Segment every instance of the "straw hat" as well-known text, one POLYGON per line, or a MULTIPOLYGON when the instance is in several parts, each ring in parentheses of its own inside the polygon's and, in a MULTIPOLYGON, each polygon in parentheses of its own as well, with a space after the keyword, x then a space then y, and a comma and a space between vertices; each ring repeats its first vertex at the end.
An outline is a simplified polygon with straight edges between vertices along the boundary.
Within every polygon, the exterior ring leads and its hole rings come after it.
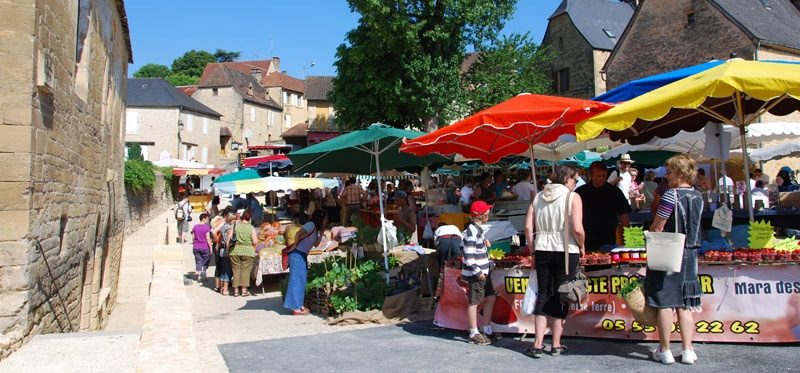
POLYGON ((619 162, 631 163, 635 163, 635 161, 633 161, 628 153, 625 153, 620 156, 619 162))

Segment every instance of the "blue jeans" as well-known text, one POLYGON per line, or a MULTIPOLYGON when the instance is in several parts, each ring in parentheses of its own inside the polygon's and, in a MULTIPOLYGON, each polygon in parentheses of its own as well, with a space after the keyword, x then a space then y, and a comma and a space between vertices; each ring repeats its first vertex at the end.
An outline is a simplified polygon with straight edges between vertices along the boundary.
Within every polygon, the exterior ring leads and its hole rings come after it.
POLYGON ((299 310, 303 307, 308 268, 307 259, 307 254, 294 249, 288 254, 290 271, 288 284, 284 301, 284 308, 291 310, 299 310))

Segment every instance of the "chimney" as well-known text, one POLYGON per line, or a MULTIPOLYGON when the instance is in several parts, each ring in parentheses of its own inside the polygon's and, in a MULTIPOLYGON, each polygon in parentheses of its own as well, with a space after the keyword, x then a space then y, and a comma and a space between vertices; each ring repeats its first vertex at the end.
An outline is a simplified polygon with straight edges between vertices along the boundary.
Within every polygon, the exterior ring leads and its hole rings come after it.
POLYGON ((271 62, 273 70, 276 71, 280 71, 280 59, 278 56, 273 56, 272 58, 272 62, 271 62))
POLYGON ((261 83, 262 79, 262 70, 257 68, 253 68, 252 70, 251 68, 251 75, 254 79, 260 83, 261 83))

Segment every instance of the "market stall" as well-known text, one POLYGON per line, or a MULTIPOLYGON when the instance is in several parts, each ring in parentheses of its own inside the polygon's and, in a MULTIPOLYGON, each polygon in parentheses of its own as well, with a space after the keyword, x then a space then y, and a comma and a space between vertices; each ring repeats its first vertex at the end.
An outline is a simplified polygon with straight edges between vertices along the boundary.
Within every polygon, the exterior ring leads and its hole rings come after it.
MULTIPOLYGON (((800 342, 800 264, 800 250, 790 256, 765 262, 762 255, 759 263, 739 259, 723 262, 701 262, 698 273, 703 292, 703 312, 695 316, 695 341, 775 343, 782 342, 800 342)), ((634 263, 588 267, 584 273, 589 279, 590 288, 588 301, 579 309, 572 308, 563 335, 614 339, 659 340, 655 328, 637 323, 617 293, 632 278, 646 275, 644 265, 634 263)), ((512 333, 534 333, 534 316, 522 314, 522 304, 531 269, 530 265, 523 264, 504 268, 496 268, 491 275, 498 296, 493 310, 492 327, 494 331, 512 333)), ((434 321, 435 325, 452 329, 467 330, 467 295, 459 280, 461 269, 450 262, 444 271, 443 286, 434 321)), ((680 340, 680 334, 673 332, 673 340, 680 340)))

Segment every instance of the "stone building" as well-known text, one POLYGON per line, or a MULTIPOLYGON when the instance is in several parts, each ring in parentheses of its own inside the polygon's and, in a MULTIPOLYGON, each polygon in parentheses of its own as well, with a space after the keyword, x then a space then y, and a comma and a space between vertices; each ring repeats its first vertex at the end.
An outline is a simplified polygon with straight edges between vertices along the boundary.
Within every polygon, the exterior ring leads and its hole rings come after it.
POLYGON ((328 98, 333 86, 332 80, 334 76, 308 76, 305 82, 305 97, 307 101, 308 111, 308 145, 312 145, 338 136, 340 132, 336 126, 335 121, 335 111, 332 104, 328 98))
POLYGON ((123 169, 125 104, 127 65, 133 61, 124 2, 120 0, 20 1, 0 2, 0 85, 4 89, 0 99, 0 166, 3 170, 0 180, 0 281, 0 358, 5 357, 35 334, 100 329, 116 301, 125 215, 123 169))
POLYGON ((128 79, 125 140, 127 146, 137 142, 141 147, 144 160, 155 161, 165 158, 192 160, 205 164, 219 165, 221 156, 225 152, 224 145, 225 137, 221 138, 220 127, 220 114, 185 94, 162 79, 156 78, 128 79))
POLYGON ((263 145, 283 142, 280 136, 283 131, 283 107, 271 98, 267 90, 259 83, 261 71, 257 66, 252 72, 245 73, 233 68, 237 63, 213 63, 207 65, 191 97, 222 115, 220 127, 221 147, 226 154, 220 154, 221 163, 234 160, 240 149, 248 145, 263 145))
MULTIPOLYGON (((779 60, 800 61, 800 0, 762 0, 756 1, 728 0, 674 0, 670 1, 641 1, 630 21, 603 68, 609 89, 631 80, 704 62, 714 59, 727 59, 732 56, 750 60, 779 60)), ((780 161, 769 162, 763 165, 764 173, 773 177, 781 165, 796 165, 800 158, 786 158, 780 161)), ((785 121, 800 122, 800 114, 795 113, 779 118, 768 114, 762 116, 763 121, 785 121)))
POLYGON ((590 98, 606 92, 606 84, 601 69, 615 46, 633 13, 633 6, 626 2, 603 0, 563 0, 548 20, 548 25, 541 45, 548 48, 554 53, 553 67, 552 72, 553 92, 558 95, 583 98, 590 98))

